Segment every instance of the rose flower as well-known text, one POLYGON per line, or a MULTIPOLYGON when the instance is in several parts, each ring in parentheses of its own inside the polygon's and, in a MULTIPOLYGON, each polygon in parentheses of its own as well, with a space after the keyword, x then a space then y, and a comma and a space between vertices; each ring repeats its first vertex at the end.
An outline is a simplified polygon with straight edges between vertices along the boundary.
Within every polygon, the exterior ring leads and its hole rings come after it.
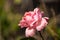
POLYGON ((33 37, 35 34, 36 29, 38 31, 40 31, 46 27, 48 23, 47 20, 50 18, 46 17, 42 17, 43 15, 43 11, 39 11, 41 10, 39 8, 35 8, 34 11, 25 12, 24 16, 23 16, 21 21, 20 21, 18 25, 22 27, 20 28, 26 27, 26 29, 25 33, 26 37, 33 37))

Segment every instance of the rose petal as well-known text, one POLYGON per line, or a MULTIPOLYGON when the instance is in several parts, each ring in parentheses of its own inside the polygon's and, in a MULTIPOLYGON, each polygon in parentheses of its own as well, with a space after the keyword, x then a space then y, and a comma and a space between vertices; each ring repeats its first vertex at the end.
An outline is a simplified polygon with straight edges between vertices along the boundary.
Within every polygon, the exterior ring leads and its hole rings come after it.
POLYGON ((29 25, 24 21, 26 20, 21 20, 19 24, 17 25, 20 26, 22 27, 20 28, 26 27, 29 25))
POLYGON ((41 11, 42 16, 44 16, 44 11, 41 11))
POLYGON ((31 29, 27 28, 26 29, 25 33, 26 37, 33 37, 35 34, 35 29, 31 29))
POLYGON ((44 20, 45 18, 47 22, 49 19, 48 17, 44 17, 44 20))
POLYGON ((48 23, 47 22, 43 17, 41 23, 41 24, 36 27, 37 31, 41 31, 44 27, 46 27, 48 23))

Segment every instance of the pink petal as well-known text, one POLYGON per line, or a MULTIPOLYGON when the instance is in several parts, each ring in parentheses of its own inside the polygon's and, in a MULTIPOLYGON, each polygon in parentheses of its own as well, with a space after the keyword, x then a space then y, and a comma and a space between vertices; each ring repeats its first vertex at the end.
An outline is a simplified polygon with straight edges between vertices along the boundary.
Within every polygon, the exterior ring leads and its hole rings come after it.
POLYGON ((25 21, 26 20, 21 20, 19 24, 17 25, 20 26, 22 27, 20 28, 27 27, 28 26, 25 21))
POLYGON ((26 37, 31 37, 35 35, 35 29, 31 29, 27 28, 26 29, 25 33, 26 37))
POLYGON ((40 12, 40 9, 39 8, 35 8, 34 11, 34 12, 38 14, 37 12, 40 12))
POLYGON ((47 22, 43 17, 42 20, 40 24, 41 25, 39 25, 36 27, 37 31, 41 31, 44 27, 46 27, 48 23, 47 22))
POLYGON ((44 20, 45 18, 47 22, 49 19, 48 17, 44 17, 44 20))
POLYGON ((44 11, 41 11, 42 16, 44 16, 44 11))

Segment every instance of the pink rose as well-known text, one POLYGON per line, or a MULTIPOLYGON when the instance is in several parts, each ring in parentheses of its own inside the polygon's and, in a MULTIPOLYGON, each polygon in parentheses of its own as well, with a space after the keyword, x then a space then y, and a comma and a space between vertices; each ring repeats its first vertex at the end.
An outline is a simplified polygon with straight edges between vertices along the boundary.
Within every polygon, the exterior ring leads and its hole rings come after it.
POLYGON ((24 17, 23 15, 21 22, 20 20, 19 26, 21 26, 21 28, 26 27, 27 27, 25 33, 26 37, 33 36, 35 34, 35 30, 40 31, 47 26, 48 22, 46 21, 50 18, 46 17, 42 17, 44 12, 42 10, 41 12, 39 8, 35 8, 34 11, 25 12, 24 17))

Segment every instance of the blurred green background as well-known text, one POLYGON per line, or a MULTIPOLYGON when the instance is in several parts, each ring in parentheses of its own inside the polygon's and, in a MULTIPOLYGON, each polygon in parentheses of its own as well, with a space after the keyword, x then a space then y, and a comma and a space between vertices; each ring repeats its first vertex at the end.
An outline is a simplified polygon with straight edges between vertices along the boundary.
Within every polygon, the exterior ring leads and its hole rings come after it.
POLYGON ((38 36, 36 36, 32 38, 32 37, 28 38, 25 37, 23 32, 21 32, 21 30, 20 27, 18 26, 18 24, 24 14, 24 12, 29 11, 29 10, 33 10, 36 6, 39 6, 41 10, 45 11, 45 15, 48 15, 51 18, 49 19, 49 24, 47 26, 44 31, 40 32, 43 33, 41 34, 43 36, 44 40, 60 40, 60 12, 59 11, 60 11, 59 9, 59 0, 58 1, 51 1, 49 2, 49 1, 45 1, 43 0, 43 1, 40 0, 40 3, 39 0, 36 1, 36 0, 34 0, 32 1, 32 0, 0 0, 0 40, 40 40, 41 37, 38 36), (58 5, 57 4, 58 4, 58 5), (23 33, 23 34, 22 33, 23 33), (21 35, 22 34, 22 35, 21 35))

